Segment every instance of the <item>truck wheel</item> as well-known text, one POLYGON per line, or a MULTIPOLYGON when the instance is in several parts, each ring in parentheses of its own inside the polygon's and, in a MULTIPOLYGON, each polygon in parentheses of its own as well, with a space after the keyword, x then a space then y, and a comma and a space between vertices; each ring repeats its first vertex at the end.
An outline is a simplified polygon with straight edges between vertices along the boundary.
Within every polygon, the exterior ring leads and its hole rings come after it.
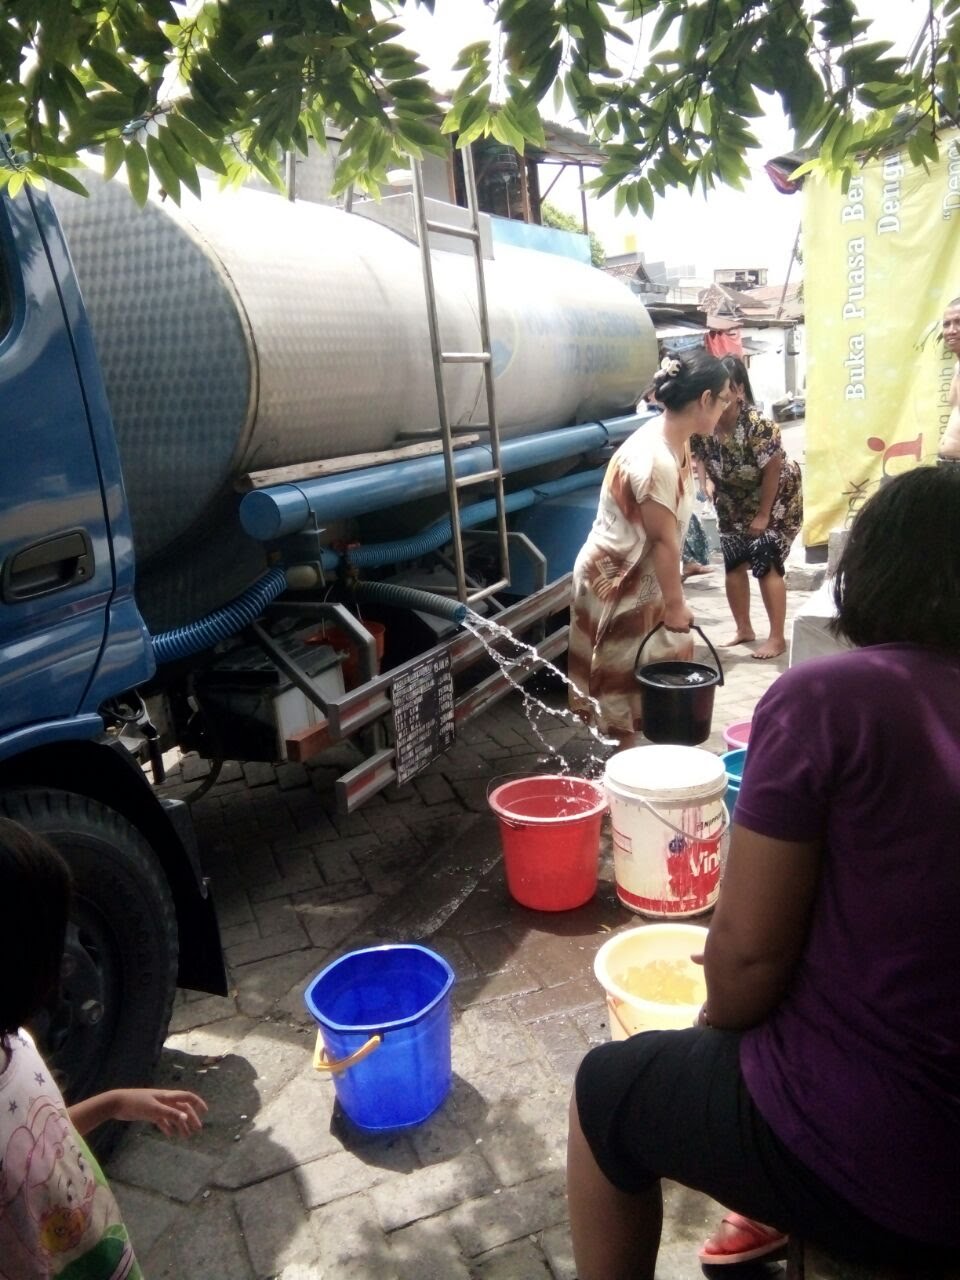
MULTIPOLYGON (((45 1054, 68 1101, 75 1101, 108 1088, 148 1084, 157 1062, 171 1013, 177 973, 178 935, 173 902, 156 856, 137 829, 115 811, 88 798, 56 790, 30 789, 0 794, 0 812, 48 840, 62 854, 72 873, 74 890, 64 958, 61 1000, 57 1008, 35 1028, 45 1054)), ((110 1144, 110 1135, 96 1144, 101 1151, 110 1144)))

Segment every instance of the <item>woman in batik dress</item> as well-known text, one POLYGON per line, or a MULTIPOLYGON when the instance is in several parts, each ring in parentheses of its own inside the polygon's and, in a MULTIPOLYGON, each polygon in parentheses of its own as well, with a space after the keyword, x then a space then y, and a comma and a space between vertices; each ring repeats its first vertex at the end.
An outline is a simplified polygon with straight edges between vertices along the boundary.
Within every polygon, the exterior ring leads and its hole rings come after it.
POLYGON ((663 406, 664 414, 635 431, 617 450, 606 469, 596 520, 574 566, 568 665, 573 710, 624 746, 632 746, 641 727, 640 691, 633 674, 641 639, 662 621, 664 626, 645 647, 643 661, 689 656, 692 646, 688 634, 694 618, 684 598, 681 576, 681 548, 693 503, 694 485, 688 442, 693 433, 709 434, 729 401, 729 376, 720 361, 701 350, 679 357, 665 357, 647 394, 663 406))
POLYGON ((785 652, 786 587, 784 578, 786 557, 803 521, 801 472, 797 461, 788 459, 782 447, 780 428, 756 409, 747 369, 740 359, 728 356, 722 361, 730 376, 733 402, 721 416, 712 435, 692 439, 691 448, 697 467, 704 473, 705 487, 715 503, 726 574, 725 587, 735 626, 735 635, 726 643, 732 646, 756 640, 750 617, 750 593, 748 569, 758 581, 769 625, 769 637, 752 651, 755 659, 775 658, 785 652))

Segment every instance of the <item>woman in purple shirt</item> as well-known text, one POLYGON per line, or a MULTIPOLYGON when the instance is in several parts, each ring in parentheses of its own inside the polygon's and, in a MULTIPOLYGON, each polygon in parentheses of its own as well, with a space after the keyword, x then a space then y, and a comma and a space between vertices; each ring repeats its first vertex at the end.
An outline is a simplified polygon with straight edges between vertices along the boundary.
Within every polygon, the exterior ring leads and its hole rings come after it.
POLYGON ((707 1000, 701 1026, 682 1032, 649 1032, 590 1051, 579 1071, 571 1109, 568 1163, 570 1219, 579 1280, 652 1280, 659 1244, 662 1176, 701 1190, 734 1211, 699 1256, 719 1264, 769 1253, 792 1231, 843 1257, 903 1265, 911 1277, 933 1275, 960 1246, 960 471, 922 467, 884 485, 863 510, 850 533, 836 580, 837 629, 858 648, 789 669, 757 705, 724 881, 705 949, 707 1000))

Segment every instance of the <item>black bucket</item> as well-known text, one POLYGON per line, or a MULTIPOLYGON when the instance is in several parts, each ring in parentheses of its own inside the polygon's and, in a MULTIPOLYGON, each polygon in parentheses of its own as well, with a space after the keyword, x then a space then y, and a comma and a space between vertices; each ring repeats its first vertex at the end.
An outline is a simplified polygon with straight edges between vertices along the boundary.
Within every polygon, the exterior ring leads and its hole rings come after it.
POLYGON ((723 684, 722 668, 715 649, 699 627, 693 627, 709 647, 717 668, 693 661, 667 660, 639 665, 644 646, 664 623, 660 622, 643 640, 638 651, 635 666, 635 677, 641 688, 642 720, 642 733, 651 743, 695 746, 705 741, 710 735, 715 687, 723 684))

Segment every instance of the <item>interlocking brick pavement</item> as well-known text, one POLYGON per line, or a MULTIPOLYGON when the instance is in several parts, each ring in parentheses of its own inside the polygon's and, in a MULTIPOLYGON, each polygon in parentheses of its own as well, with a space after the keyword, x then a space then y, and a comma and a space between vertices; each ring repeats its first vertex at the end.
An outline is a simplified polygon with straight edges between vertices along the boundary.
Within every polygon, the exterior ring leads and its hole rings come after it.
MULTIPOLYGON (((213 881, 232 986, 228 999, 180 994, 159 1072, 162 1083, 197 1089, 211 1106, 202 1132, 184 1148, 136 1126, 108 1166, 146 1277, 213 1280, 574 1280, 562 1184, 567 1102, 575 1067, 588 1047, 608 1038, 604 999, 591 971, 594 954, 611 930, 641 923, 616 901, 609 838, 603 837, 599 893, 580 910, 547 915, 522 909, 507 894, 486 790, 497 776, 555 767, 514 696, 463 728, 455 747, 406 787, 378 796, 348 818, 334 811, 333 780, 359 757, 346 745, 320 767, 230 765, 193 809, 205 866, 213 881), (316 1029, 302 1003, 305 984, 333 958, 355 947, 402 938, 425 941, 453 964, 453 1088, 445 1105, 423 1125, 400 1134, 377 1136, 353 1131, 336 1106, 333 1084, 310 1068, 316 1029)), ((716 1205, 685 1188, 668 1187, 661 1280, 685 1280, 700 1273, 694 1252, 716 1217, 716 1205)), ((722 727, 748 716, 787 660, 754 661, 744 647, 722 651, 726 683, 717 692, 709 749, 723 751, 722 727)), ((719 569, 688 584, 688 596, 711 639, 723 639, 731 627, 719 569)), ((552 719, 541 726, 547 743, 579 770, 594 749, 583 728, 552 719)), ((206 764, 188 756, 171 784, 186 793, 206 774, 206 764)), ((790 591, 791 614, 808 593, 790 591)), ((562 691, 548 689, 546 699, 562 707, 562 691)))

